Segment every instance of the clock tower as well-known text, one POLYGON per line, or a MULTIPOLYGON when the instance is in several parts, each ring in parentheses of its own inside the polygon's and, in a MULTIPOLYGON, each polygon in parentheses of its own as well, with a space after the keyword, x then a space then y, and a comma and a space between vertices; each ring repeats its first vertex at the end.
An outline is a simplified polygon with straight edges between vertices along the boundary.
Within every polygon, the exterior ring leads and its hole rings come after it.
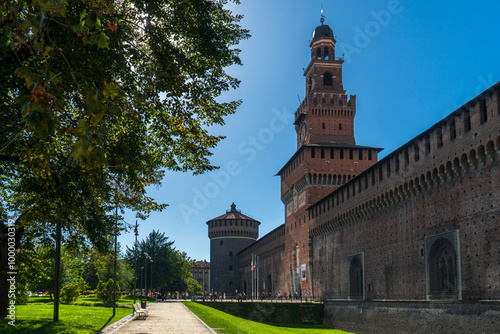
POLYGON ((311 59, 304 73, 306 84, 306 96, 296 111, 294 124, 297 134, 297 151, 277 174, 281 176, 281 199, 285 206, 285 241, 288 264, 287 285, 292 294, 296 292, 306 296, 313 296, 311 280, 312 267, 312 255, 307 208, 377 162, 380 148, 357 145, 354 136, 354 118, 356 114, 356 95, 346 95, 342 79, 342 67, 344 60, 335 56, 335 40, 333 30, 325 23, 322 15, 321 24, 314 31, 310 45, 311 59))

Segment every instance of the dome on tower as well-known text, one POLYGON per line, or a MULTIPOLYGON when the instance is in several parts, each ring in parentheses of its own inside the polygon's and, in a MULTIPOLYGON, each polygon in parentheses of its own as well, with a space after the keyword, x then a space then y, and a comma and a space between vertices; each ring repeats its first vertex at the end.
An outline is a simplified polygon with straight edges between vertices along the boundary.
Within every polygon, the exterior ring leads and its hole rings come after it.
POLYGON ((314 40, 321 37, 334 37, 333 32, 333 31, 328 25, 322 24, 316 28, 313 34, 312 39, 314 40))

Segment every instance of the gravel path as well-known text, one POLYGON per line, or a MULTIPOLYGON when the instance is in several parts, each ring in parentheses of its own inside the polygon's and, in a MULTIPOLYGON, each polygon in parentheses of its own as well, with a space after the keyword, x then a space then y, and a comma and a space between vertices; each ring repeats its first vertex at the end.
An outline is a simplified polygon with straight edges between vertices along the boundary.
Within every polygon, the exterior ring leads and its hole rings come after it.
POLYGON ((152 305, 148 308, 149 315, 145 320, 137 318, 116 331, 115 334, 142 334, 165 333, 215 333, 180 302, 176 301, 170 301, 166 302, 159 302, 152 305))

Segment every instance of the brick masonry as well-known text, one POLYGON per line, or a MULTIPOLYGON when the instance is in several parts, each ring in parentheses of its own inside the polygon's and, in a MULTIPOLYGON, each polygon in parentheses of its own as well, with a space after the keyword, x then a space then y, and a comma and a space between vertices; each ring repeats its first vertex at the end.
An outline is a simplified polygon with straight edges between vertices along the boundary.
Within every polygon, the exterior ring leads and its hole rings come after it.
POLYGON ((325 325, 361 333, 392 332, 428 333, 430 327, 435 333, 476 331, 489 332, 498 326, 500 291, 500 177, 500 82, 494 85, 378 162, 379 148, 357 145, 354 138, 353 121, 356 111, 355 96, 346 97, 342 82, 342 60, 335 58, 335 40, 327 25, 318 27, 323 34, 311 42, 311 61, 305 72, 307 96, 296 112, 297 151, 277 174, 281 176, 281 198, 285 207, 285 223, 238 253, 240 287, 251 281, 250 260, 252 255, 260 255, 259 292, 263 292, 264 281, 270 278, 272 292, 296 293, 325 299, 325 325))

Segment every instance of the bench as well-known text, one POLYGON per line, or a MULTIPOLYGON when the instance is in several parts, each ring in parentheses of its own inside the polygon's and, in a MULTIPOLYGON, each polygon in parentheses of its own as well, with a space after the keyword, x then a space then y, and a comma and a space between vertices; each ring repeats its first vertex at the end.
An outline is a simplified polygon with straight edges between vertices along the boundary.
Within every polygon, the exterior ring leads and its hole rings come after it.
POLYGON ((148 310, 146 309, 142 309, 140 305, 140 303, 137 303, 133 304, 134 311, 139 315, 137 316, 141 317, 141 316, 145 318, 148 316, 148 310))

